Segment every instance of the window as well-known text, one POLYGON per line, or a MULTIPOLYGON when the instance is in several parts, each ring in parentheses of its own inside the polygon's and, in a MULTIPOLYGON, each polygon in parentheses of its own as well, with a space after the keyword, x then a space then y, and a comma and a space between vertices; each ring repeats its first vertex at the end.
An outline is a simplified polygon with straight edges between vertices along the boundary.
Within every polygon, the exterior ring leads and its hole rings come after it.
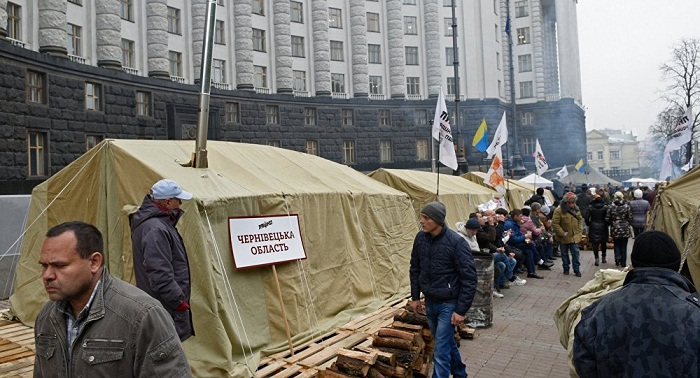
POLYGON ((85 87, 85 105, 87 110, 102 111, 101 100, 102 88, 100 84, 86 82, 85 87))
POLYGON ((368 44, 368 63, 380 64, 381 62, 381 46, 377 44, 368 44))
POLYGON ((332 93, 345 93, 344 84, 345 86, 344 75, 344 74, 335 73, 331 73, 331 85, 332 93))
POLYGON ((407 88, 407 94, 412 95, 416 95, 420 94, 420 90, 419 77, 408 77, 406 78, 407 88))
POLYGON ((419 161, 426 161, 430 158, 428 158, 429 153, 428 144, 428 139, 417 139, 416 142, 416 160, 419 161))
POLYGON ((532 70, 532 56, 531 54, 527 54, 525 55, 519 55, 518 58, 518 62, 519 72, 531 72, 532 70))
POLYGON ((266 67, 262 66, 254 66, 254 87, 259 88, 267 88, 266 71, 266 67))
POLYGON ((26 78, 26 91, 27 101, 31 103, 43 104, 47 104, 47 88, 46 75, 43 73, 28 70, 26 78))
POLYGON ((133 21, 133 0, 120 0, 121 4, 120 13, 121 18, 128 21, 133 21))
POLYGON ((610 159, 613 160, 619 160, 620 158, 620 151, 618 150, 612 150, 608 153, 610 154, 610 159))
POLYGON ((418 47, 405 46, 405 64, 408 65, 418 65, 418 47))
POLYGON ((383 126, 387 126, 391 124, 390 119, 390 110, 388 109, 381 109, 378 111, 378 115, 379 125, 383 126))
POLYGON ((446 64, 448 66, 453 66, 454 64, 454 48, 452 47, 447 47, 445 48, 446 64))
POLYGON ((333 8, 329 8, 329 27, 332 28, 342 28, 342 11, 341 9, 333 8))
POLYGON ((181 19, 180 10, 172 7, 168 7, 167 10, 168 32, 175 34, 181 34, 181 19))
POLYGON ((98 144, 104 139, 102 135, 86 134, 85 136, 85 140, 86 150, 89 150, 98 144))
POLYGON ((367 31, 370 32, 378 32, 380 31, 379 24, 379 14, 375 13, 367 12, 366 16, 367 22, 367 31))
POLYGON ((415 123, 418 125, 424 125, 428 124, 433 121, 432 120, 432 116, 430 119, 428 116, 428 111, 424 109, 420 109, 414 111, 415 123))
POLYGON ((293 90, 298 91, 306 91, 306 72, 304 71, 293 71, 293 90))
POLYGON ((524 156, 532 156, 535 152, 535 145, 536 143, 535 138, 529 137, 524 137, 523 140, 523 148, 524 156))
POLYGON ((67 54, 77 56, 82 56, 82 28, 76 25, 68 23, 67 28, 68 37, 66 42, 67 54))
POLYGON ((169 51, 169 72, 171 76, 182 77, 182 53, 174 51, 169 51))
POLYGON ((587 153, 587 159, 588 161, 592 161, 593 159, 593 153, 589 151, 587 153))
POLYGON ((307 140, 306 143, 306 153, 311 155, 318 156, 318 141, 314 140, 307 140))
POLYGON ((317 115, 316 108, 308 107, 304 109, 304 121, 305 125, 309 126, 313 126, 317 124, 317 115))
POLYGON ((519 82, 520 90, 520 98, 530 98, 534 96, 533 93, 533 83, 534 82, 530 81, 519 82))
POLYGON ((534 119, 533 112, 529 111, 528 111, 524 112, 521 112, 520 115, 521 121, 521 125, 526 126, 534 125, 533 124, 534 119))
POLYGON ((518 28, 517 30, 517 34, 518 44, 529 44, 530 42, 530 30, 529 26, 524 28, 518 28))
POLYGON ((17 40, 21 40, 22 36, 21 31, 21 6, 10 2, 7 2, 7 26, 8 38, 17 40))
POLYGON ((140 116, 152 116, 152 108, 151 93, 138 91, 136 93, 136 114, 140 116))
POLYGON ((224 6, 224 0, 217 0, 217 5, 220 6, 224 6))
POLYGON ((265 16, 264 9, 264 0, 253 0, 252 3, 252 13, 254 14, 261 15, 265 16))
POLYGON ((597 160, 603 160, 603 151, 597 151, 597 160))
POLYGON ((404 16, 404 34, 410 35, 414 35, 418 34, 417 31, 417 18, 414 16, 404 16))
POLYGON ((448 77, 447 80, 447 94, 451 95, 455 95, 456 93, 456 88, 455 84, 456 82, 455 77, 448 77))
POLYGON ((354 164, 355 162, 355 144, 354 140, 344 140, 343 143, 343 163, 346 164, 354 164))
POLYGON ((341 109, 341 113, 342 123, 343 126, 352 126, 354 123, 354 113, 352 109, 341 109))
POLYGON ((291 1, 290 4, 291 12, 290 17, 291 15, 291 22, 303 23, 303 4, 300 2, 295 1, 291 1))
POLYGON ((266 105, 265 110, 266 108, 266 123, 269 124, 279 124, 279 107, 276 105, 266 105))
POLYGON ((253 28, 253 50, 255 51, 266 52, 266 41, 265 30, 257 29, 253 28))
POLYGON ((47 176, 47 167, 48 163, 47 154, 47 134, 43 132, 36 132, 30 131, 27 136, 28 150, 28 173, 30 177, 43 176, 47 176))
POLYGON ((443 6, 446 7, 451 7, 452 5, 452 0, 443 0, 443 6))
POLYGON ((292 52, 292 56, 295 57, 305 57, 304 44, 304 38, 300 36, 291 36, 292 52))
POLYGON ((498 52, 496 52, 496 65, 498 70, 501 70, 501 60, 500 53, 498 52))
POLYGON ((515 17, 517 18, 521 17, 525 17, 529 15, 528 2, 527 0, 523 0, 521 1, 515 1, 514 5, 515 7, 515 17))
POLYGON ((380 76, 369 76, 369 88, 370 94, 383 94, 382 81, 382 77, 380 76))
POLYGON ((416 5, 416 0, 403 0, 403 4, 406 5, 416 5))
POLYGON ((216 20, 215 23, 214 43, 219 44, 225 44, 225 32, 224 21, 220 20, 216 20))
POLYGON ((499 97, 503 97, 503 86, 501 80, 498 80, 497 83, 499 97))
POLYGON ((499 42, 499 33, 500 35, 498 24, 496 24, 494 25, 494 29, 495 41, 498 42, 499 42))
POLYGON ((342 61, 344 60, 343 47, 343 42, 341 41, 330 41, 331 56, 331 60, 334 61, 342 61))
POLYGON ((498 14, 498 8, 500 1, 498 0, 493 0, 493 8, 494 14, 498 14))
POLYGON ((227 102, 225 105, 225 116, 226 122, 239 123, 240 123, 240 107, 239 103, 235 102, 227 102))
POLYGON ((281 142, 278 140, 268 140, 267 143, 269 146, 276 147, 281 147, 281 142))
POLYGON ((211 80, 216 83, 226 83, 226 64, 225 60, 213 59, 212 62, 212 67, 211 80))
POLYGON ((134 54, 135 54, 134 41, 129 40, 125 39, 122 39, 122 66, 127 67, 133 68, 135 63, 134 54))
POLYGON ((392 160, 392 147, 391 140, 381 140, 380 143, 380 162, 383 163, 391 162, 392 160))
POLYGON ((445 36, 452 36, 453 34, 453 30, 452 25, 453 19, 451 18, 444 18, 444 24, 445 32, 445 36))

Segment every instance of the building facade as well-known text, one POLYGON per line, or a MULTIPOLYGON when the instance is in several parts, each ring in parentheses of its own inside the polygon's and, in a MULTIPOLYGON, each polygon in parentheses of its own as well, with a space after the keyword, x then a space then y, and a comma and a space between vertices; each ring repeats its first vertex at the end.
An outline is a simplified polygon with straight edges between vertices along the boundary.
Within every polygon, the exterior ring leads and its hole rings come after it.
POLYGON ((596 168, 605 175, 618 181, 623 181, 632 177, 639 177, 641 167, 640 160, 640 152, 639 143, 636 137, 631 132, 626 133, 619 130, 603 129, 601 130, 593 130, 587 133, 587 160, 588 164, 596 168))
MULTIPOLYGON (((217 0, 211 77, 213 86, 210 138, 270 144, 316 154, 366 171, 383 166, 422 168, 429 166, 430 139, 426 137, 439 88, 444 88, 454 121, 454 103, 458 85, 461 100, 459 129, 452 131, 468 141, 485 118, 492 135, 503 111, 508 111, 509 127, 518 126, 520 150, 527 164, 538 138, 550 164, 569 164, 585 152, 585 117, 581 101, 575 0, 471 0, 456 3, 458 82, 454 74, 454 54, 451 0, 391 0, 381 1, 347 0, 217 0), (516 116, 511 117, 508 28, 512 36, 516 116), (560 135, 564 130, 573 141, 562 142, 560 135), (339 127, 339 134, 327 133, 328 127, 339 127), (511 23, 505 22, 509 4, 511 23)), ((11 102, 23 97, 22 105, 4 116, 18 121, 11 127, 14 138, 27 144, 25 167, 19 158, 12 174, 0 175, 0 182, 35 181, 47 177, 101 138, 193 138, 197 120, 191 121, 192 104, 196 104, 208 0, 42 0, 0 1, 0 34, 7 42, 2 52, 5 74, 22 79, 10 86, 17 96, 0 99, 11 102), (75 119, 98 119, 107 126, 92 130, 75 119), (63 158, 39 158, 37 151, 54 156, 58 150, 72 152, 63 158), (63 128, 73 130, 75 138, 56 140, 63 128), (47 134, 31 134, 31 129, 48 125, 47 134), (79 143, 80 147, 64 148, 64 143, 79 143), (45 161, 44 170, 32 166, 45 161)), ((467 160, 471 165, 485 164, 484 155, 468 147, 467 160)))

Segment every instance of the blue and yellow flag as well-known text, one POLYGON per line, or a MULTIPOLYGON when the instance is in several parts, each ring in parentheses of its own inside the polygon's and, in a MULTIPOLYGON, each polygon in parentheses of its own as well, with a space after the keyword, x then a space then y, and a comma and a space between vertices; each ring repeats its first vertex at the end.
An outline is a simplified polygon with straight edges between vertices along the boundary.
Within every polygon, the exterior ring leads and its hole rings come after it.
POLYGON ((578 163, 575 165, 575 169, 580 172, 583 173, 585 170, 585 164, 583 160, 584 159, 580 159, 578 163))
POLYGON ((476 132, 472 142, 472 146, 476 148, 479 152, 485 152, 489 145, 488 138, 487 125, 484 117, 480 126, 476 132))

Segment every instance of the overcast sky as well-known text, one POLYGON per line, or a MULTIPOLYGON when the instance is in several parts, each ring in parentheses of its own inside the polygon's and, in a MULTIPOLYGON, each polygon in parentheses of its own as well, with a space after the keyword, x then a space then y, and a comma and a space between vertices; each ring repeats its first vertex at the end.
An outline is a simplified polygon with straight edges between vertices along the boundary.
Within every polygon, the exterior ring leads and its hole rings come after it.
POLYGON ((700 0, 578 0, 578 25, 583 103, 586 108, 586 130, 609 128, 630 131, 640 139, 646 137, 648 127, 655 122, 656 116, 664 107, 664 102, 659 99, 659 93, 664 87, 661 80, 660 66, 670 60, 672 47, 683 38, 700 38, 700 0))

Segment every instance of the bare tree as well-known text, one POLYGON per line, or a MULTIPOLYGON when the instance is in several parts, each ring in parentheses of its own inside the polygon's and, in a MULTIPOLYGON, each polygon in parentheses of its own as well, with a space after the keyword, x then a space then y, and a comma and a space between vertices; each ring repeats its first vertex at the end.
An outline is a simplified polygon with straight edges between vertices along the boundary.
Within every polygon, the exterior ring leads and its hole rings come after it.
MULTIPOLYGON (((643 172, 639 172, 644 176, 653 177, 657 177, 660 170, 664 150, 668 140, 675 131, 680 119, 684 116, 684 109, 676 107, 670 107, 657 115, 657 119, 653 125, 649 127, 648 139, 645 145, 640 152, 640 156, 643 172)), ((681 155, 678 151, 672 154, 672 159, 676 165, 680 165, 679 160, 681 155)))

